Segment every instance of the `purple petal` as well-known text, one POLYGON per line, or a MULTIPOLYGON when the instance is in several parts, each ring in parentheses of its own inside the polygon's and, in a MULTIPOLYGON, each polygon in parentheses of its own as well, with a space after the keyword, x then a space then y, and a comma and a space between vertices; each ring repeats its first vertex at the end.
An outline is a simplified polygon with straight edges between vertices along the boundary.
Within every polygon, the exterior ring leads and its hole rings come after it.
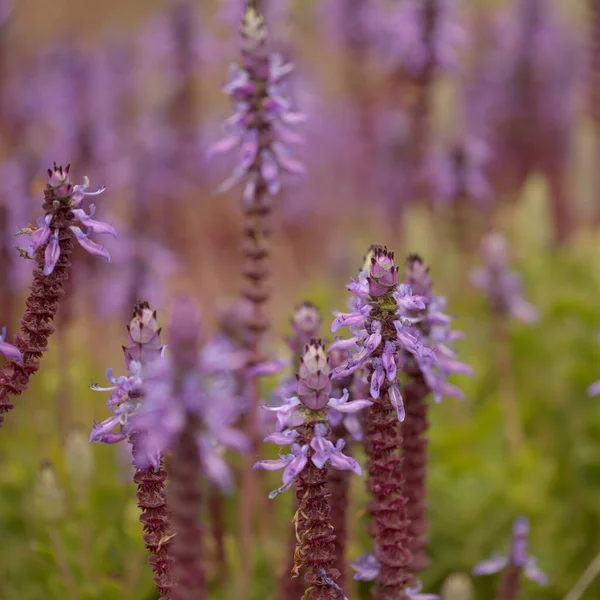
POLYGON ((96 442, 115 443, 113 442, 107 442, 107 435, 112 433, 115 428, 120 424, 121 419, 119 415, 115 416, 112 416, 100 423, 95 425, 94 426, 90 435, 90 442, 96 442))
POLYGON ((600 380, 597 381, 590 385, 587 391, 588 395, 593 397, 594 396, 600 395, 600 380))
POLYGON ((23 356, 19 349, 13 345, 5 341, 6 337, 6 327, 2 327, 0 338, 0 354, 4 355, 7 359, 11 360, 15 360, 23 364, 23 356))
POLYGON ((277 459, 275 460, 264 460, 256 462, 253 466, 253 470, 260 470, 275 471, 283 469, 287 467, 290 461, 283 459, 277 459))
POLYGON ((501 556, 495 556, 487 560, 480 562, 473 567, 472 574, 475 576, 484 575, 488 575, 497 573, 506 567, 508 563, 508 558, 501 556))
POLYGON ((537 567, 534 557, 529 557, 525 565, 524 569, 524 573, 527 578, 537 583, 542 586, 546 586, 548 582, 548 576, 542 571, 537 567))
POLYGON ((45 265, 43 270, 44 276, 49 276, 53 271, 60 257, 60 249, 58 233, 58 229, 56 229, 50 237, 50 241, 46 247, 45 252, 45 265))
POLYGON ((363 473, 360 464, 354 458, 347 456, 341 452, 337 451, 334 451, 329 458, 329 462, 332 467, 338 470, 351 470, 355 472, 359 476, 363 473))
POLYGON ((302 452, 294 457, 288 464, 285 469, 283 475, 283 481, 284 485, 289 483, 295 479, 305 467, 307 463, 307 456, 305 452, 302 452))
POLYGON ((284 446, 289 445, 295 442, 298 436, 298 431, 290 429, 286 429, 285 431, 272 433, 266 437, 263 441, 273 443, 277 445, 284 446))
POLYGON ((112 235, 116 240, 117 236, 117 233, 115 229, 112 225, 94 220, 83 211, 83 209, 74 209, 73 212, 75 216, 83 225, 94 233, 112 235))
POLYGON ((403 399, 397 385, 390 386, 388 391, 391 405, 396 410, 399 422, 403 422, 405 418, 405 411, 403 403, 403 399))
POLYGON ((346 414, 355 413, 360 411, 372 405, 374 403, 370 400, 364 399, 359 399, 350 401, 339 404, 333 404, 329 403, 329 406, 336 411, 346 414))
POLYGON ((88 252, 93 255, 104 258, 110 263, 110 255, 106 248, 89 239, 90 232, 85 235, 79 227, 70 226, 70 230, 74 233, 79 244, 88 252))
POLYGON ((44 217, 39 217, 37 224, 40 227, 31 233, 28 251, 29 258, 33 258, 36 250, 47 242, 50 235, 50 225, 53 217, 51 212, 44 217))

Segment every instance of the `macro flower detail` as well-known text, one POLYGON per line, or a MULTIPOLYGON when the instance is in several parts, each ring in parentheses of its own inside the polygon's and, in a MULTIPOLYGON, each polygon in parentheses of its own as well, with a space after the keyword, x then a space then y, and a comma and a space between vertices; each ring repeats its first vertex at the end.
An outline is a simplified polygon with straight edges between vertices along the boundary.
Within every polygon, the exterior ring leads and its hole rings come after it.
POLYGON ((238 163, 230 177, 217 188, 217 192, 225 192, 247 177, 243 194, 245 204, 251 204, 264 188, 272 195, 278 194, 281 186, 280 171, 298 175, 303 174, 305 170, 303 165, 291 156, 285 145, 285 141, 291 138, 288 128, 304 121, 305 115, 293 110, 291 101, 285 97, 285 83, 294 66, 285 63, 281 55, 268 53, 265 48, 267 35, 263 17, 250 6, 246 12, 242 26, 242 38, 245 44, 242 66, 234 65, 230 67, 228 80, 222 90, 228 95, 235 109, 235 114, 224 122, 225 137, 209 148, 209 155, 221 154, 238 148, 238 163))
MULTIPOLYGON (((85 197, 99 195, 105 191, 105 186, 94 192, 88 192, 89 180, 86 176, 82 185, 73 185, 68 181, 69 165, 64 169, 55 165, 54 170, 48 169, 48 176, 49 185, 57 196, 59 204, 70 210, 73 216, 73 221, 78 222, 85 228, 85 233, 80 226, 69 225, 69 229, 79 244, 90 254, 104 258, 110 263, 110 255, 105 247, 90 239, 90 235, 94 233, 112 235, 115 239, 117 235, 114 226, 92 219, 96 209, 94 204, 90 204, 89 215, 81 208, 85 197)), ((27 254, 30 258, 34 257, 38 249, 45 246, 45 258, 44 275, 48 276, 53 272, 60 256, 59 231, 53 224, 54 216, 52 210, 43 217, 38 218, 36 227, 31 226, 16 233, 30 235, 30 240, 27 250, 27 254)))
POLYGON ((548 576, 538 568, 535 558, 529 555, 527 551, 529 528, 529 520, 525 517, 519 517, 514 521, 510 553, 506 556, 495 554, 489 559, 478 563, 472 570, 473 575, 490 575, 505 570, 505 577, 501 584, 503 592, 502 598, 516 598, 520 584, 519 577, 522 572, 529 579, 544 587, 548 582, 548 576))

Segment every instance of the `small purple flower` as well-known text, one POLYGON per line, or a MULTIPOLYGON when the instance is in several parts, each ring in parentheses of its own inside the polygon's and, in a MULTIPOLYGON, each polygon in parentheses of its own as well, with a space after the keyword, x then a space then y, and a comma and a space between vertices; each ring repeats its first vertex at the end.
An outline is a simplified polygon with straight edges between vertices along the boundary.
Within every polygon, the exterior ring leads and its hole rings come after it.
POLYGON ((370 581, 375 580, 381 567, 381 563, 377 559, 372 551, 371 553, 365 554, 359 557, 355 562, 351 563, 351 566, 356 572, 354 576, 354 580, 370 581))
POLYGON ((527 546, 529 530, 529 523, 527 517, 519 517, 514 521, 511 549, 508 557, 495 554, 489 559, 479 563, 473 568, 472 575, 487 575, 494 574, 499 572, 509 565, 520 568, 528 579, 537 582, 540 586, 545 586, 548 581, 548 576, 537 567, 535 558, 527 554, 527 546))
POLYGON ((410 600, 439 600, 439 596, 435 594, 421 594, 422 586, 422 582, 418 579, 413 587, 406 586, 405 590, 406 594, 410 600))
POLYGON ((262 460, 254 464, 253 470, 262 470, 275 471, 283 469, 283 486, 270 493, 271 498, 288 489, 304 468, 308 460, 307 456, 309 445, 300 446, 297 442, 291 445, 289 454, 281 456, 276 460, 262 460))
POLYGON ((600 379, 589 386, 587 392, 589 396, 595 396, 600 395, 600 379))
POLYGON ((15 360, 23 364, 23 356, 19 349, 13 345, 5 341, 6 340, 7 330, 5 326, 1 328, 0 339, 0 353, 6 358, 10 360, 15 360))
MULTIPOLYGON (((79 244, 88 252, 93 255, 103 257, 110 263, 110 255, 105 247, 91 240, 89 236, 94 233, 107 234, 117 238, 116 230, 111 225, 91 219, 95 212, 95 206, 91 204, 89 216, 81 207, 85 197, 98 195, 105 191, 105 186, 94 192, 86 191, 89 186, 89 180, 86 176, 82 185, 73 185, 68 182, 68 176, 69 168, 64 169, 60 167, 48 171, 48 184, 52 186, 57 197, 64 201, 70 206, 76 221, 88 230, 84 232, 80 227, 74 225, 69 227, 79 244)), ((45 257, 44 275, 49 276, 54 270, 60 256, 58 230, 52 231, 52 222, 53 216, 51 213, 37 219, 37 227, 31 227, 20 230, 18 234, 27 234, 31 236, 28 248, 28 257, 33 257, 38 249, 46 245, 44 253, 45 257)))
POLYGON ((310 444, 311 447, 314 451, 311 460, 316 467, 320 469, 324 467, 328 461, 332 468, 339 470, 351 470, 360 476, 362 472, 360 465, 354 458, 345 455, 341 452, 345 448, 345 443, 343 439, 338 439, 335 445, 330 441, 326 439, 328 429, 324 423, 317 423, 314 428, 314 436, 310 444))

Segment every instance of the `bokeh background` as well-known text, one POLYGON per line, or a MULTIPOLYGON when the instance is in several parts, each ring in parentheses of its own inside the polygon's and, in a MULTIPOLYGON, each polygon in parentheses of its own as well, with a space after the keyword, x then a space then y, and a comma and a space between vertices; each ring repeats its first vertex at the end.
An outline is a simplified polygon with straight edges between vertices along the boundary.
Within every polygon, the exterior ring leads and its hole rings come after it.
MULTIPOLYGON (((424 575, 425 589, 437 592, 450 572, 466 571, 495 549, 506 550, 513 518, 523 513, 532 520, 531 550, 550 577, 547 589, 526 583, 523 598, 553 600, 563 598, 600 550, 600 403, 585 392, 600 375, 600 203, 598 199, 600 30, 599 3, 534 0, 435 2, 439 22, 427 55, 408 0, 374 2, 369 0, 266 0, 273 46, 297 65, 289 93, 308 121, 297 128, 306 140, 293 151, 307 165, 306 177, 289 181, 276 201, 272 225, 271 345, 284 353, 290 313, 305 298, 318 304, 327 326, 332 309, 346 307, 346 283, 355 275, 370 243, 388 244, 399 255, 418 251, 430 265, 437 293, 447 295, 449 311, 466 337, 459 345, 460 357, 474 368, 474 378, 460 381, 466 401, 445 400, 431 410, 430 516, 432 564, 424 575), (524 277, 526 297, 541 312, 537 325, 510 322, 508 376, 485 297, 469 284, 468 271, 477 263, 480 238, 490 227, 507 234, 514 266, 524 277), (510 453, 502 415, 506 393, 516 396, 526 441, 510 453)), ((185 291, 199 300, 208 330, 213 330, 219 304, 239 291, 241 222, 239 189, 220 197, 211 193, 236 160, 205 158, 231 108, 219 87, 238 55, 237 30, 241 1, 210 2, 1 0, 0 7, 0 324, 17 329, 32 266, 17 255, 13 233, 39 217, 45 170, 54 161, 72 164, 77 181, 89 174, 93 187, 107 183, 108 191, 97 200, 99 218, 115 223, 121 238, 110 245, 112 264, 76 257, 71 287, 42 368, 0 432, 0 598, 4 600, 155 598, 126 459, 116 447, 86 444, 93 421, 105 417, 105 398, 89 389, 90 380, 102 381, 108 365, 120 373, 126 324, 134 298, 148 298, 165 320, 174 294, 185 291), (57 482, 40 479, 40 465, 49 459, 56 466, 57 482)), ((251 599, 268 599, 284 566, 290 503, 280 498, 262 504, 251 599)), ((237 497, 224 498, 228 571, 219 585, 215 574, 211 599, 235 597, 237 497)), ((365 504, 364 481, 355 478, 351 514, 361 516, 365 504)), ((475 580, 476 598, 491 598, 495 577, 475 580)), ((368 549, 360 527, 353 528, 351 558, 368 549)), ((599 581, 581 596, 590 600, 600 597, 599 581)), ((349 598, 368 598, 366 587, 356 586, 349 598)), ((274 480, 263 477, 265 496, 274 480)), ((216 553, 208 534, 209 558, 216 553)))

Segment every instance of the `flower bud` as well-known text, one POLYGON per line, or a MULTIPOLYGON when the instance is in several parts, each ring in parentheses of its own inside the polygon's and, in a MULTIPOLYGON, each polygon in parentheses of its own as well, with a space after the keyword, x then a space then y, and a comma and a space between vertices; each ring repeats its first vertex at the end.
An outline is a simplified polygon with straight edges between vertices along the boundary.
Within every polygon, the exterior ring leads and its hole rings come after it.
POLYGON ((469 576, 463 573, 456 572, 449 575, 446 579, 442 587, 441 594, 441 600, 472 600, 474 596, 474 591, 473 584, 469 576))
POLYGON ((148 302, 143 301, 136 304, 134 311, 133 317, 128 327, 128 347, 124 347, 125 358, 128 364, 132 359, 143 363, 148 363, 157 358, 161 355, 163 348, 160 341, 160 334, 161 330, 158 325, 156 311, 151 309, 148 302))
POLYGON ((389 251, 385 247, 377 246, 374 249, 368 274, 369 292, 372 297, 379 297, 391 291, 399 283, 398 268, 395 264, 393 252, 389 251))
POLYGON ((244 50, 251 52, 261 46, 266 42, 268 34, 266 23, 264 17, 250 1, 245 10, 242 21, 240 31, 244 50))
POLYGON ((404 282, 411 286, 414 295, 432 298, 432 282, 429 269, 418 254, 410 254, 406 260, 404 282))
POLYGON ((298 374, 297 394, 304 405, 311 410, 320 410, 324 408, 329 400, 331 391, 330 370, 325 349, 321 340, 313 340, 306 348, 306 350, 302 358, 298 374))
POLYGON ((309 302, 305 302, 297 307, 291 320, 293 334, 289 341, 290 349, 295 352, 301 352, 305 345, 309 344, 311 340, 318 336, 322 321, 318 311, 315 305, 309 302))
POLYGON ((70 167, 70 164, 63 168, 62 166, 58 166, 54 163, 53 169, 48 169, 48 176, 47 185, 53 188, 58 188, 68 183, 68 179, 70 167))

